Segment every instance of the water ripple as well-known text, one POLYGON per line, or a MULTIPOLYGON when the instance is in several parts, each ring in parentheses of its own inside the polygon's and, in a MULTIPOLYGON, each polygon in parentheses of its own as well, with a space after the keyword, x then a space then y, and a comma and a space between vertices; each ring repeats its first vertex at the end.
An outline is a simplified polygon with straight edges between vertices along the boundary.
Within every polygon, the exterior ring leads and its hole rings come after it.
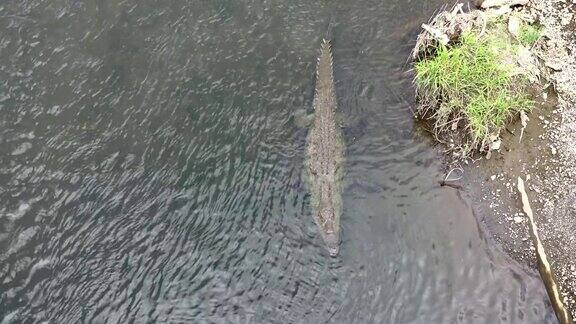
POLYGON ((413 135, 411 84, 404 67, 417 27, 437 8, 441 1, 341 1, 337 2, 157 1, 10 0, 0 5, 0 234, 0 319, 2 323, 35 322, 268 322, 277 323, 318 322, 546 322, 554 319, 538 278, 489 247, 481 235, 465 197, 436 185, 442 168, 437 155, 424 140, 413 135), (294 112, 311 109, 317 47, 332 20, 338 100, 348 145, 341 256, 329 259, 310 214, 309 195, 302 176, 306 130, 296 127, 294 112))

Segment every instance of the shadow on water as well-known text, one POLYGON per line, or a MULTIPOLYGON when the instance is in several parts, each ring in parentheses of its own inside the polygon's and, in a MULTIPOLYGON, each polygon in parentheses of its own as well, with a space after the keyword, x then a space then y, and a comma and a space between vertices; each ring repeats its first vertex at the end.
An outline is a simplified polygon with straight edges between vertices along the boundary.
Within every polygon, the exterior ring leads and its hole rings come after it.
POLYGON ((541 323, 555 320, 537 277, 488 247, 476 225, 468 199, 451 189, 436 186, 443 169, 438 155, 425 140, 414 136, 409 104, 413 100, 409 74, 403 68, 419 24, 427 19, 442 1, 158 1, 8 0, 0 5, 0 318, 6 323, 47 321, 54 322, 278 322, 482 322, 541 323), (338 258, 328 258, 310 214, 307 190, 300 179, 306 131, 295 127, 293 112, 311 107, 318 46, 332 18, 339 108, 350 122, 345 134, 348 144, 341 254, 338 258))

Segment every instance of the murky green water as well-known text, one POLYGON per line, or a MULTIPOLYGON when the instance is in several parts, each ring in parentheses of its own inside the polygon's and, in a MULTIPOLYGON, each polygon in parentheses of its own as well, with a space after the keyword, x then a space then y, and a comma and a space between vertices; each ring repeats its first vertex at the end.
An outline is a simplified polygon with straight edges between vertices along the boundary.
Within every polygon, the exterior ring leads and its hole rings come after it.
POLYGON ((555 321, 539 278, 512 263, 483 240, 467 199, 453 189, 437 187, 443 172, 439 157, 425 139, 414 135, 409 106, 413 99, 405 63, 419 25, 439 7, 442 1, 268 1, 36 0, 0 2, 0 320, 4 323, 142 322, 421 323, 481 322, 538 323, 555 321), (349 124, 344 131, 348 145, 340 257, 329 258, 310 214, 307 190, 301 178, 306 130, 295 126, 294 111, 312 106, 316 52, 331 20, 339 106, 349 124))

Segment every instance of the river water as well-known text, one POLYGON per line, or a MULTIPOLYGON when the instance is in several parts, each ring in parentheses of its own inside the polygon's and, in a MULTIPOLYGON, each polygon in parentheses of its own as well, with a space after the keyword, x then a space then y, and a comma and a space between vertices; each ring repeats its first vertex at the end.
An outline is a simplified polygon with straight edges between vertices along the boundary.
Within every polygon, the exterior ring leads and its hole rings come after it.
POLYGON ((425 136, 417 136, 410 111, 413 96, 405 63, 419 27, 441 6, 442 1, 369 0, 310 1, 250 0, 123 0, 7 0, 0 3, 0 323, 146 322, 395 323, 421 322, 538 323, 555 321, 543 287, 535 273, 515 264, 485 239, 472 212, 470 200, 455 189, 437 186, 444 173, 441 158, 425 136), (341 252, 337 258, 329 258, 310 214, 309 194, 301 178, 306 130, 296 126, 294 112, 312 107, 314 72, 319 46, 331 20, 339 108, 346 122, 347 154, 341 252))

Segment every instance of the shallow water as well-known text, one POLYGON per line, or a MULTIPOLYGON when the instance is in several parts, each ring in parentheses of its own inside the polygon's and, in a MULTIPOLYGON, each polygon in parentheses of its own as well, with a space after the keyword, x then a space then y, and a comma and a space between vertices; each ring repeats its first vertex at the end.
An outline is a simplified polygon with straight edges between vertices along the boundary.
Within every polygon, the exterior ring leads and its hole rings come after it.
POLYGON ((415 135, 410 109, 412 92, 405 62, 418 29, 443 1, 265 1, 99 0, 5 1, 0 6, 0 319, 6 323, 50 321, 54 323, 87 322, 365 322, 384 323, 431 322, 536 323, 555 321, 539 277, 515 264, 484 240, 467 199, 453 189, 437 187, 443 172, 439 155, 425 138, 415 135), (339 106, 347 123, 345 133, 348 146, 342 225, 343 240, 339 257, 329 258, 310 214, 307 190, 301 178, 306 130, 297 128, 293 112, 312 107, 316 55, 331 20, 339 106))

